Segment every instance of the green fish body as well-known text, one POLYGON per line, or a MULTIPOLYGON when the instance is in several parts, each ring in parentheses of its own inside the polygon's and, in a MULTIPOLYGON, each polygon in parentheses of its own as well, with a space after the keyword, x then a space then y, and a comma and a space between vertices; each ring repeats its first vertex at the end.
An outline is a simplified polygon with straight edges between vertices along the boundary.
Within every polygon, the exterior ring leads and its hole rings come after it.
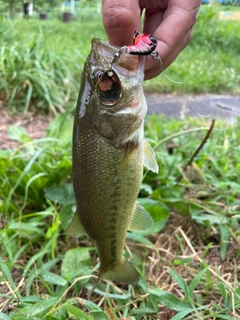
MULTIPOLYGON (((152 220, 148 213, 140 206, 136 202, 142 180, 143 164, 156 173, 158 169, 154 154, 150 147, 144 140, 143 133, 144 119, 147 109, 146 101, 143 93, 142 84, 144 73, 144 59, 138 57, 125 54, 113 65, 113 69, 120 81, 121 97, 119 101, 113 105, 101 103, 97 97, 96 88, 99 78, 103 71, 108 69, 109 62, 118 49, 98 39, 93 39, 91 52, 86 61, 82 75, 81 86, 74 122, 73 137, 73 183, 77 207, 76 214, 69 228, 67 233, 85 233, 95 241, 100 260, 99 281, 106 279, 116 280, 126 283, 138 283, 139 275, 135 268, 123 257, 124 244, 127 230, 132 229, 148 229, 151 225, 152 220)), ((115 92, 111 92, 112 88, 108 87, 108 99, 114 98, 115 92)))

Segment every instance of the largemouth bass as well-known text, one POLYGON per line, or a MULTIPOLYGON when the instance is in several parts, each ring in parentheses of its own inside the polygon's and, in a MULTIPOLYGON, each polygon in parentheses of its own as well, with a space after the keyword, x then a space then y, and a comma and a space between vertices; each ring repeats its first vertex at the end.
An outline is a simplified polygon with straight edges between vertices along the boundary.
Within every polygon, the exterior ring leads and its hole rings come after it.
POLYGON ((149 145, 145 142, 143 134, 144 118, 147 111, 147 106, 143 91, 142 84, 144 73, 144 58, 123 54, 113 66, 112 72, 109 77, 104 72, 109 68, 109 62, 118 49, 98 39, 93 39, 91 52, 86 61, 82 75, 80 92, 74 121, 73 136, 73 183, 77 207, 76 214, 68 229, 68 233, 83 233, 94 239, 100 259, 99 282, 103 279, 109 279, 127 283, 137 283, 139 279, 139 274, 136 270, 123 256, 124 244, 127 230, 132 229, 142 230, 151 227, 152 220, 149 214, 136 202, 142 179, 143 165, 157 173, 158 168, 154 153, 149 145))

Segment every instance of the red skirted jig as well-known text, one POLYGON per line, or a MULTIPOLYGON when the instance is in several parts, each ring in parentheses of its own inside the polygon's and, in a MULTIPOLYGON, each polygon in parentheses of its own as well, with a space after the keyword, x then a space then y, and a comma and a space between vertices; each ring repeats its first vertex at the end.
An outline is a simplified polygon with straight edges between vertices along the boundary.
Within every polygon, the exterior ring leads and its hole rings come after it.
POLYGON ((124 53, 126 53, 134 55, 151 55, 153 59, 158 59, 159 57, 157 51, 155 51, 158 42, 157 39, 150 34, 141 33, 135 30, 133 44, 129 46, 124 46, 119 49, 112 58, 109 65, 109 69, 107 70, 111 71, 112 69, 113 64, 119 60, 120 56, 124 53))
POLYGON ((157 46, 157 39, 150 34, 144 34, 146 33, 141 34, 140 32, 136 31, 135 30, 133 45, 129 46, 127 46, 127 50, 126 52, 133 55, 150 55, 153 53, 157 46))

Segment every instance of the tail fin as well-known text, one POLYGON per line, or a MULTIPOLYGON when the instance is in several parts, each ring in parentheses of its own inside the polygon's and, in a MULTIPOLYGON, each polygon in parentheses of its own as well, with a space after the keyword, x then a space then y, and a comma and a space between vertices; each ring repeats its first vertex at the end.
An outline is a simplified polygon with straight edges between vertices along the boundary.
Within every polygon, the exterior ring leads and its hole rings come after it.
POLYGON ((98 283, 103 279, 115 280, 121 282, 128 284, 137 284, 139 281, 140 276, 139 274, 133 265, 126 260, 122 260, 122 263, 119 264, 112 269, 108 271, 101 271, 101 267, 100 270, 98 282, 98 283))

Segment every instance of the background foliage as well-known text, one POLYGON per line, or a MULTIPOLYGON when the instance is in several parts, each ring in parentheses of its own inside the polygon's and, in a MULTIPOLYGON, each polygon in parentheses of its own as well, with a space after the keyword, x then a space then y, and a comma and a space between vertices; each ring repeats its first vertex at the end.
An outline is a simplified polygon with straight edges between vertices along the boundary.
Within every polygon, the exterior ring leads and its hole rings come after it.
MULTIPOLYGON (((44 110, 62 110, 74 106, 77 98, 80 74, 85 60, 90 50, 91 38, 98 37, 107 40, 101 21, 101 14, 98 1, 83 1, 81 7, 77 9, 74 21, 68 24, 56 19, 61 17, 58 11, 51 12, 48 20, 40 21, 33 18, 28 21, 21 20, 7 20, 2 16, 0 23, 0 34, 2 39, 0 55, 0 68, 1 72, 0 85, 0 94, 8 105, 14 107, 23 107, 26 112, 30 106, 44 110)), ((238 21, 226 20, 219 20, 219 7, 202 6, 199 16, 199 20, 195 27, 194 36, 190 44, 170 67, 161 76, 144 83, 146 92, 170 92, 191 94, 198 93, 227 93, 238 94, 240 85, 240 67, 238 61, 239 49, 236 44, 240 36, 240 31, 238 27, 238 21), (169 77, 174 81, 169 81, 169 77)))
MULTIPOLYGON (((95 247, 91 240, 83 236, 71 237, 63 234, 76 210, 71 181, 71 154, 72 116, 79 88, 80 73, 90 48, 90 38, 99 37, 106 40, 97 1, 85 1, 70 24, 63 23, 57 10, 49 13, 49 20, 39 21, 34 17, 28 21, 1 15, 0 28, 0 97, 2 103, 0 109, 8 107, 8 112, 24 112, 27 116, 31 111, 57 115, 47 129, 45 138, 33 140, 24 128, 17 125, 9 127, 8 136, 19 145, 12 149, 0 150, 0 319, 6 320, 117 319, 238 319, 240 304, 239 270, 240 256, 239 246, 240 192, 239 163, 240 122, 231 125, 218 121, 211 136, 188 170, 183 172, 183 168, 204 137, 211 122, 207 119, 167 120, 160 116, 147 117, 145 127, 146 138, 155 149, 160 169, 159 174, 145 172, 138 200, 150 213, 154 221, 152 229, 145 232, 128 233, 125 254, 142 275, 138 286, 117 286, 108 281, 104 282, 92 291, 99 265, 95 247)), ((165 74, 185 84, 180 85, 170 81, 163 75, 144 84, 146 90, 153 92, 201 93, 206 92, 239 93, 240 76, 238 59, 239 49, 236 44, 239 38, 238 22, 218 20, 219 7, 202 7, 192 42, 165 74)))

